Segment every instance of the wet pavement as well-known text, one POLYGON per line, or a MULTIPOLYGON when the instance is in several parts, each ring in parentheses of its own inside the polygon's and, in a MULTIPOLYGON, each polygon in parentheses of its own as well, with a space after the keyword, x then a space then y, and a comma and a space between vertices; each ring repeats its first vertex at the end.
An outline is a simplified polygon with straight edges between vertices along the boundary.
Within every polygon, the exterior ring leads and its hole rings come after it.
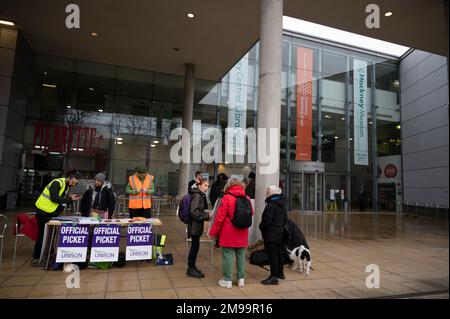
POLYGON ((278 286, 264 286, 259 283, 268 276, 268 272, 262 268, 246 263, 246 286, 240 289, 235 283, 231 289, 220 288, 216 281, 221 278, 221 249, 214 248, 212 264, 209 243, 201 243, 198 265, 206 275, 204 279, 186 278, 186 254, 185 227, 171 211, 162 211, 160 218, 164 224, 157 231, 167 235, 167 244, 163 252, 173 254, 175 263, 171 266, 159 266, 146 262, 128 262, 124 268, 112 268, 108 270, 86 269, 81 271, 80 288, 70 290, 64 286, 67 274, 60 271, 46 271, 30 266, 33 242, 26 237, 19 249, 16 261, 12 261, 14 242, 11 229, 14 214, 10 214, 9 225, 0 271, 0 298, 216 298, 259 298, 263 299, 292 298, 296 299, 331 298, 448 298, 449 276, 449 244, 448 221, 389 213, 330 213, 308 214, 291 212, 288 217, 298 224, 304 233, 311 248, 313 270, 310 276, 285 268, 286 280, 282 280, 278 286), (368 288, 365 281, 371 273, 365 271, 368 265, 379 269, 380 288, 368 288))

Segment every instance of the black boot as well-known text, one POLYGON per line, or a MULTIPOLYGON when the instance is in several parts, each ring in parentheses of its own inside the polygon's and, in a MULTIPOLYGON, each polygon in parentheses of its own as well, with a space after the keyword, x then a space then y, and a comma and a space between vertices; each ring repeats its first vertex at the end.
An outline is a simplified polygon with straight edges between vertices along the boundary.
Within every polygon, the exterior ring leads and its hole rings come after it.
POLYGON ((204 278, 205 277, 204 274, 200 273, 197 269, 193 267, 190 267, 188 268, 186 273, 188 277, 200 278, 204 278))
POLYGON ((262 284, 265 285, 277 285, 279 284, 278 279, 277 277, 271 276, 270 277, 266 279, 261 281, 262 284))
POLYGON ((196 266, 194 266, 195 270, 199 273, 204 276, 204 273, 196 266))
POLYGON ((277 278, 283 280, 285 279, 285 277, 284 273, 282 273, 278 275, 277 278))

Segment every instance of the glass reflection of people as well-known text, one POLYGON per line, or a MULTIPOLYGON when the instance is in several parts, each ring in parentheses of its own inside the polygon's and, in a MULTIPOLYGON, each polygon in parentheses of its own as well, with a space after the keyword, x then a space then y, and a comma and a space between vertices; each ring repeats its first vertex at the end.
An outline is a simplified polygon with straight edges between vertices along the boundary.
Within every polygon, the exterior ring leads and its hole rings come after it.
POLYGON ((367 204, 368 196, 366 191, 363 186, 361 186, 360 191, 358 195, 358 199, 361 213, 362 212, 366 212, 365 211, 367 207, 367 204))

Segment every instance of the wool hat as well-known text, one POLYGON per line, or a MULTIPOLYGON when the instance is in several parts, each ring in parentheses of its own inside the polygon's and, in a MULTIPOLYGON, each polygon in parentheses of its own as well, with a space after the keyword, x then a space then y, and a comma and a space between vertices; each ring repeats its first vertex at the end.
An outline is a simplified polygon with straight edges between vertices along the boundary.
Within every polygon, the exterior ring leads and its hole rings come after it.
POLYGON ((106 179, 106 175, 103 173, 98 173, 95 177, 95 179, 101 181, 101 182, 105 182, 106 179))
POLYGON ((137 166, 139 167, 136 167, 136 172, 140 174, 145 173, 147 172, 145 168, 146 167, 141 166, 137 166))

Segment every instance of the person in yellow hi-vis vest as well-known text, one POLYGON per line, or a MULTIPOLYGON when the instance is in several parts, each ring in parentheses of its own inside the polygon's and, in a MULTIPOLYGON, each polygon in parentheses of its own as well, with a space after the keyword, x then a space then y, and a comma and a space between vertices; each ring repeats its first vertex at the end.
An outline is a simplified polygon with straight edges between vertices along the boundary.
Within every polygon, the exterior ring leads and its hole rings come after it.
POLYGON ((138 217, 151 218, 152 196, 155 190, 154 183, 154 177, 148 173, 144 167, 136 167, 136 173, 128 177, 128 183, 126 187, 126 192, 129 196, 129 208, 130 218, 138 217))
POLYGON ((79 181, 79 173, 74 170, 68 172, 67 177, 53 179, 44 189, 35 203, 37 209, 36 216, 39 230, 37 239, 35 244, 32 263, 32 266, 39 266, 39 260, 44 236, 45 224, 53 217, 57 216, 64 211, 67 205, 79 199, 79 195, 72 195, 68 196, 69 188, 77 185, 79 181))

